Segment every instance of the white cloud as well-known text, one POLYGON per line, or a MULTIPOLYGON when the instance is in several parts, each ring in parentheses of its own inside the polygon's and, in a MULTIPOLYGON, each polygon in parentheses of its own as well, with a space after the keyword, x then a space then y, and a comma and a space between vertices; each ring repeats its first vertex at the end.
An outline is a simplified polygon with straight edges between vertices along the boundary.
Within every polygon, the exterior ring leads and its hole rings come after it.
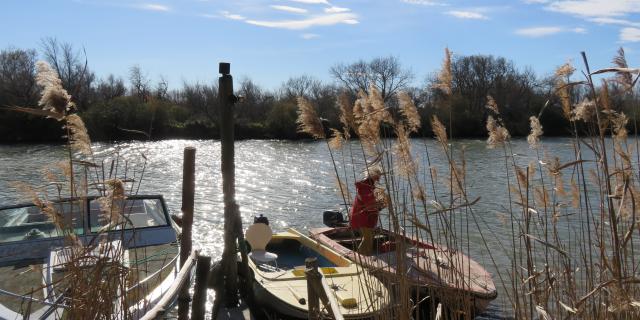
POLYGON ((279 5, 271 5, 271 8, 278 10, 287 12, 294 13, 304 14, 308 12, 308 10, 306 9, 295 7, 279 5))
POLYGON ((550 2, 550 0, 523 0, 524 3, 529 4, 545 4, 550 2))
POLYGON ((332 6, 328 8, 323 9, 325 13, 338 13, 349 12, 350 10, 349 8, 345 8, 341 7, 332 6))
POLYGON ((220 12, 222 16, 228 19, 235 20, 240 20, 242 21, 247 19, 243 16, 237 14, 233 14, 227 11, 223 11, 221 12, 220 12))
POLYGON ((628 20, 615 18, 602 17, 599 17, 590 19, 588 20, 599 24, 614 24, 627 26, 636 27, 640 27, 640 23, 636 22, 633 22, 628 20))
POLYGON ((522 36, 534 38, 549 36, 561 33, 576 33, 583 34, 588 31, 584 28, 567 28, 555 26, 548 26, 546 27, 538 27, 524 28, 516 30, 515 33, 522 36))
POLYGON ((489 19, 489 18, 481 13, 472 11, 465 11, 453 10, 451 11, 447 11, 446 14, 462 19, 468 19, 485 20, 489 19))
POLYGON ((302 38, 306 40, 315 39, 313 38, 318 38, 319 36, 318 34, 310 33, 305 33, 301 35, 301 39, 302 38))
POLYGON ((633 13, 640 13, 640 1, 634 0, 565 0, 550 2, 546 8, 551 11, 569 14, 584 17, 618 17, 633 13))
POLYGON ((430 0, 401 0, 402 2, 410 4, 428 6, 447 6, 448 4, 442 2, 430 0))
POLYGON ((289 0, 289 1, 301 3, 310 4, 323 4, 330 5, 328 1, 326 0, 289 0))
POLYGON ((146 3, 148 4, 143 4, 138 7, 141 9, 152 11, 156 11, 167 12, 171 10, 171 8, 165 5, 150 3, 146 3))
POLYGON ((628 27, 629 28, 625 28, 621 29, 620 34, 620 40, 626 42, 639 42, 640 40, 640 29, 636 28, 632 28, 628 27))
POLYGON ((294 30, 305 29, 316 26, 327 26, 339 24, 358 24, 357 16, 351 13, 340 13, 338 14, 330 14, 310 17, 305 19, 295 20, 282 20, 278 21, 256 20, 245 20, 245 22, 254 25, 272 28, 278 28, 294 30))

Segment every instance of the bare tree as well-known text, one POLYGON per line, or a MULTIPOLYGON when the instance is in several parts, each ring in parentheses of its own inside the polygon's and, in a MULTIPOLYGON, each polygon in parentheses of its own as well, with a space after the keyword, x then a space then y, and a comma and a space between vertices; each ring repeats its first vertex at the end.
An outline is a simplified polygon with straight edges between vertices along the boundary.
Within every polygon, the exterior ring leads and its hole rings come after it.
POLYGON ((295 98, 301 96, 308 98, 312 98, 313 92, 319 90, 317 89, 323 85, 318 79, 308 75, 303 75, 298 77, 293 77, 287 80, 282 86, 280 90, 280 93, 283 98, 288 99, 295 98))
POLYGON ((215 85, 208 86, 197 83, 195 84, 189 84, 185 83, 183 87, 181 101, 184 104, 194 112, 194 114, 205 117, 212 122, 216 122, 218 118, 219 107, 218 90, 215 85))
POLYGON ((109 75, 106 79, 102 79, 98 84, 96 91, 99 99, 106 101, 111 100, 117 97, 124 96, 126 93, 126 88, 123 79, 114 77, 114 75, 109 75))
POLYGON ((135 65, 130 68, 129 77, 130 82, 131 86, 131 93, 136 96, 141 100, 147 102, 150 90, 150 82, 147 77, 142 70, 139 65, 135 65))
POLYGON ((44 58, 54 69, 58 74, 64 88, 69 92, 80 109, 89 103, 88 100, 91 94, 91 87, 92 83, 95 79, 95 75, 88 70, 87 64, 86 53, 75 50, 70 43, 60 42, 55 38, 48 37, 42 40, 42 46, 44 58))
POLYGON ((412 72, 402 68, 398 58, 393 56, 375 58, 368 62, 361 60, 348 65, 342 64, 338 64, 330 69, 331 75, 340 83, 346 87, 354 94, 361 90, 367 92, 372 84, 380 91, 383 98, 387 100, 400 90, 406 88, 413 77, 412 72))
POLYGON ((0 105, 7 105, 11 104, 20 105, 35 105, 37 102, 37 88, 35 80, 35 66, 36 54, 35 50, 10 49, 0 51, 0 105))
POLYGON ((164 76, 160 76, 160 80, 158 82, 156 86, 156 91, 155 95, 157 99, 162 100, 167 100, 168 98, 168 82, 164 76))

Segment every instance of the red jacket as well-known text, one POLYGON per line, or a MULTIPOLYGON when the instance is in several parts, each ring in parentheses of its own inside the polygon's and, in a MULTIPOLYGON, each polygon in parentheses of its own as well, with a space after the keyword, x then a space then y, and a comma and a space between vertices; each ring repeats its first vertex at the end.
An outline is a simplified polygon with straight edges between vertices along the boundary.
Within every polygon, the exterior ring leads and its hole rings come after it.
POLYGON ((372 180, 367 179, 355 183, 357 193, 350 214, 350 224, 352 228, 357 229, 364 227, 370 228, 374 228, 377 224, 379 211, 376 199, 374 194, 375 184, 372 180))

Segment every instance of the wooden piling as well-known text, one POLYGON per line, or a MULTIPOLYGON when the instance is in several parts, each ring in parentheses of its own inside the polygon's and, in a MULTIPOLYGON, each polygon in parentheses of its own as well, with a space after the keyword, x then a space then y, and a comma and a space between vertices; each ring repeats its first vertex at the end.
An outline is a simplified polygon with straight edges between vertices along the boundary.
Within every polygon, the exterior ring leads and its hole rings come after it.
POLYGON ((305 264, 306 268, 305 271, 307 282, 307 291, 308 315, 309 320, 313 320, 320 319, 320 300, 316 290, 316 284, 320 282, 320 275, 317 269, 317 258, 313 257, 305 258, 305 264))
POLYGON ((219 70, 220 74, 218 92, 221 109, 220 125, 221 133, 221 166, 223 185, 224 207, 224 215, 225 219, 224 226, 225 234, 224 238, 223 265, 225 272, 225 302, 226 306, 233 307, 238 305, 238 286, 237 257, 236 252, 238 233, 237 235, 238 225, 241 223, 235 201, 235 176, 234 153, 234 113, 233 108, 236 98, 233 93, 233 79, 230 73, 230 63, 219 63, 219 70))
POLYGON ((313 257, 305 259, 305 273, 307 281, 308 303, 308 315, 310 320, 322 319, 320 304, 321 301, 322 303, 334 320, 345 320, 340 312, 339 306, 331 290, 324 279, 323 275, 319 272, 318 267, 317 258, 313 257))
POLYGON ((191 320, 205 320, 205 307, 207 299, 207 286, 210 268, 211 268, 211 257, 203 256, 198 256, 197 260, 196 269, 196 277, 195 281, 192 307, 191 320))
MULTIPOLYGON (((192 247, 192 231, 194 207, 195 187, 195 157, 196 149, 192 147, 187 147, 184 149, 183 166, 182 203, 182 234, 180 240, 181 251, 180 252, 180 266, 182 267, 191 253, 192 247)), ((181 288, 180 294, 178 300, 178 320, 188 320, 190 298, 189 295, 189 288, 188 284, 181 288)))

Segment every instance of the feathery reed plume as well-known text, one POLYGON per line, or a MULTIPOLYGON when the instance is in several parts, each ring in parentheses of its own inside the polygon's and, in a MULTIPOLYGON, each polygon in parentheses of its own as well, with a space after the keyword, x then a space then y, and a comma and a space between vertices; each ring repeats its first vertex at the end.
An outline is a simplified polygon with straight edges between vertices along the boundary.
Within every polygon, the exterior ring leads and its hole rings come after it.
POLYGON ((393 119, 390 114, 385 105, 385 103, 381 93, 376 86, 372 85, 370 87, 368 98, 370 105, 372 109, 373 116, 378 123, 385 122, 392 124, 394 123, 393 119))
POLYGON ((349 96, 347 92, 342 92, 339 96, 337 101, 340 111, 340 121, 343 126, 343 130, 347 136, 351 128, 355 128, 354 112, 349 96))
POLYGON ((405 118, 407 123, 407 127, 410 132, 417 132, 421 126, 420 116, 416 107, 413 101, 409 95, 405 92, 400 92, 398 95, 399 104, 400 108, 400 112, 405 118))
POLYGON ((570 64, 572 63, 567 62, 556 69, 555 73, 556 77, 569 77, 575 72, 575 68, 570 64))
POLYGON ((494 114, 498 115, 500 114, 498 106, 494 99, 491 95, 487 95, 486 100, 487 98, 487 101, 485 107, 489 110, 491 110, 494 114))
POLYGON ((91 141, 84 123, 82 119, 76 114, 73 114, 66 116, 66 126, 69 131, 69 135, 68 139, 71 147, 77 151, 85 155, 91 155, 92 151, 91 146, 91 141))
MULTIPOLYGON (((620 47, 617 52, 617 55, 613 59, 613 63, 616 67, 624 69, 628 69, 628 65, 623 47, 620 47)), ((630 72, 624 72, 620 71, 616 73, 617 77, 617 81, 624 85, 625 89, 627 90, 633 86, 633 81, 632 76, 630 72)))
POLYGON ((489 148, 494 148, 499 145, 507 141, 511 137, 507 129, 497 123, 493 116, 488 116, 486 126, 489 136, 487 140, 487 145, 488 143, 489 148))
POLYGON ((572 75, 575 69, 570 63, 566 63, 558 68, 555 73, 556 78, 555 83, 555 87, 557 94, 560 99, 563 112, 566 119, 571 119, 571 108, 570 87, 567 82, 569 77, 572 75))
POLYGON ((571 121, 576 121, 581 120, 585 122, 589 122, 595 117, 596 109, 595 103, 589 99, 585 99, 576 105, 572 111, 571 121))
POLYGON ((332 137, 328 143, 329 143, 329 147, 334 150, 338 150, 342 148, 343 143, 344 139, 342 132, 336 129, 332 128, 331 127, 332 137))
POLYGON ((448 140, 445 126, 441 123, 437 116, 433 116, 432 121, 432 128, 436 138, 439 142, 443 144, 447 144, 448 140))
POLYGON ((303 97, 297 97, 298 105, 298 116, 297 121, 298 127, 298 131, 301 132, 307 133, 316 139, 322 139, 326 138, 323 125, 315 109, 308 100, 303 97))
POLYGON ((60 80, 56 71, 51 68, 49 64, 43 61, 38 61, 36 64, 37 72, 36 77, 36 81, 39 86, 43 87, 42 95, 39 103, 43 108, 43 110, 49 111, 60 114, 65 114, 72 106, 71 97, 62 86, 62 81, 60 80))
POLYGON ((541 124, 540 123, 539 118, 535 116, 532 116, 529 118, 530 122, 530 126, 531 130, 529 135, 527 137, 527 141, 529 144, 530 148, 534 149, 538 148, 540 139, 540 137, 543 133, 543 128, 541 124))
POLYGON ((124 183, 121 179, 111 179, 104 182, 106 190, 105 196, 98 198, 97 201, 100 204, 101 220, 107 222, 107 227, 113 227, 119 223, 123 222, 122 220, 124 212, 123 209, 124 200, 126 199, 124 183))
POLYGON ((621 112, 622 113, 616 113, 612 114, 612 120, 611 118, 613 134, 615 138, 619 140, 625 140, 627 137, 628 133, 626 127, 628 122, 628 118, 625 114, 621 112))
POLYGON ((434 87, 440 90, 447 95, 451 95, 452 89, 452 79, 453 81, 451 66, 452 64, 451 59, 452 55, 448 47, 445 50, 445 57, 443 61, 442 69, 439 71, 437 82, 434 87))
POLYGON ((361 89, 358 93, 358 97, 355 102, 354 105, 353 112, 354 120, 358 122, 362 121, 366 112, 366 95, 361 89))
POLYGON ((609 93, 608 82, 606 79, 602 79, 602 84, 599 97, 599 101, 601 102, 603 110, 610 110, 612 109, 610 103, 609 93))
POLYGON ((402 125, 397 125, 395 130, 397 138, 397 142, 394 148, 395 154, 399 159, 398 163, 396 164, 396 168, 399 174, 404 177, 411 178, 415 176, 417 171, 417 166, 413 160, 411 153, 411 146, 409 140, 409 131, 402 125))

